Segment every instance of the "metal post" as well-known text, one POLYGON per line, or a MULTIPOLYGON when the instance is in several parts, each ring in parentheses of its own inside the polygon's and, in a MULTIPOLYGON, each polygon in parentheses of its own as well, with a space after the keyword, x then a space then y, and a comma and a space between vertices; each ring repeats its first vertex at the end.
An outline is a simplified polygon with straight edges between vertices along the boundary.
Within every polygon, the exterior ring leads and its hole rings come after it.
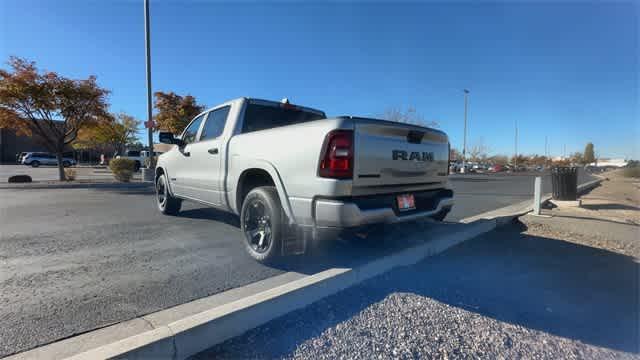
POLYGON ((542 181, 540 176, 535 177, 534 188, 534 195, 533 214, 536 215, 540 215, 541 201, 541 193, 542 181))
POLYGON ((468 97, 469 91, 468 89, 464 89, 464 120, 463 153, 463 159, 461 172, 464 173, 466 170, 466 152, 467 132, 467 125, 468 103, 468 97))
MULTIPOLYGON (((146 69, 147 103, 147 118, 148 124, 152 124, 152 98, 151 75, 151 65, 150 42, 150 32, 149 9, 149 0, 144 0, 145 24, 145 37, 146 59, 146 69)), ((153 157, 153 127, 148 125, 148 131, 149 155, 153 157)))
POLYGON ((518 132, 517 119, 515 122, 515 147, 514 166, 514 172, 516 172, 518 171, 517 167, 518 153, 518 132))

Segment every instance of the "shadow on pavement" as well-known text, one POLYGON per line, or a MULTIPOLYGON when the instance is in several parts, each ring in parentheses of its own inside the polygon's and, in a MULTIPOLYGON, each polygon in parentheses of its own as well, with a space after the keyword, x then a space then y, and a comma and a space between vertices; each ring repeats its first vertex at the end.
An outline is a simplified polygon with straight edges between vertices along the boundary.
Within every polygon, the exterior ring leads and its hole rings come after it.
POLYGON ((520 223, 498 229, 416 265, 398 269, 337 294, 303 309, 296 311, 200 354, 197 358, 221 357, 232 358, 244 355, 248 339, 264 339, 249 346, 258 346, 251 352, 266 357, 278 357, 290 355, 301 343, 318 336, 324 331, 357 315, 366 308, 393 293, 404 292, 422 296, 497 320, 598 346, 626 352, 638 353, 638 328, 639 264, 633 258, 608 251, 558 240, 523 234, 524 225, 520 223))
POLYGON ((633 206, 629 205, 614 203, 607 203, 605 204, 582 204, 581 206, 586 209, 591 210, 596 210, 594 211, 601 210, 633 210, 637 211, 640 210, 640 207, 633 206))

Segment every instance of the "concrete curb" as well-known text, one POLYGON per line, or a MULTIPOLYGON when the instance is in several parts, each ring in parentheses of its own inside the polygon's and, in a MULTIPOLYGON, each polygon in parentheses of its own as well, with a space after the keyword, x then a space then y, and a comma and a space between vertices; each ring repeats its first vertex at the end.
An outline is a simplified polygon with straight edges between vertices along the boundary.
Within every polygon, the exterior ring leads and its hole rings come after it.
POLYGON ((128 183, 106 182, 89 182, 85 183, 81 182, 70 182, 68 183, 27 183, 5 184, 1 184, 0 189, 24 190, 33 189, 140 189, 153 188, 153 182, 132 182, 128 183))
POLYGON ((68 358, 73 360, 107 358, 148 359, 183 359, 239 335, 249 330, 290 312, 306 306, 349 287, 386 272, 396 267, 414 264, 426 258, 440 253, 453 246, 494 229, 498 222, 494 219, 478 221, 468 225, 450 235, 441 236, 420 245, 414 246, 354 268, 332 268, 267 290, 196 314, 119 341, 78 354, 68 358))

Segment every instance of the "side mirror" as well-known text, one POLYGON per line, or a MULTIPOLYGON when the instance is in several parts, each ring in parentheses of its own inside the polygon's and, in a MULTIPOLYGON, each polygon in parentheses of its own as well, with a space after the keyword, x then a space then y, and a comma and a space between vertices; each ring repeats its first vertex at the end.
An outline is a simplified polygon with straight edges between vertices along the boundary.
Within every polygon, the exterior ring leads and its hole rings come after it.
POLYGON ((182 147, 182 143, 181 139, 175 137, 172 133, 168 132, 160 132, 159 135, 159 140, 161 143, 170 144, 175 144, 182 147))

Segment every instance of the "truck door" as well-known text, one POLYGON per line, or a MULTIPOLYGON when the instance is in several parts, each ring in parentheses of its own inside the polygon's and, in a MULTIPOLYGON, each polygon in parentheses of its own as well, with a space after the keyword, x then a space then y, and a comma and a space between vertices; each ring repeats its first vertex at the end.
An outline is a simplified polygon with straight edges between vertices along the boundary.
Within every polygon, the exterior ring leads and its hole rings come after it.
POLYGON ((206 114, 202 114, 193 120, 184 131, 181 137, 184 145, 180 147, 175 155, 176 158, 172 159, 168 172, 172 189, 175 195, 182 197, 199 200, 199 193, 196 182, 196 175, 198 166, 192 155, 195 153, 199 131, 206 114))
POLYGON ((192 180, 197 192, 197 199, 212 204, 218 205, 222 204, 223 196, 223 188, 222 184, 223 178, 223 141, 222 136, 230 109, 230 106, 225 106, 213 110, 206 114, 205 122, 199 135, 198 141, 191 145, 191 156, 187 161, 193 163, 192 172, 193 179, 192 180))

